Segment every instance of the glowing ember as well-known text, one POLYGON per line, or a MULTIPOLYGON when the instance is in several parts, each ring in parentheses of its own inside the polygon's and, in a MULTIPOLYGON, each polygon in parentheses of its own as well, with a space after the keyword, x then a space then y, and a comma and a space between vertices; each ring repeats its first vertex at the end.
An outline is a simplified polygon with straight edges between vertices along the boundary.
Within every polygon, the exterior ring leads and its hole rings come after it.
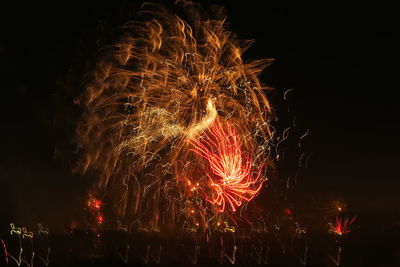
POLYGON ((104 217, 100 214, 98 215, 97 215, 96 219, 98 224, 102 224, 104 221, 104 217))
POLYGON ((220 211, 223 212, 227 203, 229 204, 232 211, 236 211, 237 207, 241 206, 244 201, 250 201, 260 190, 265 179, 261 177, 262 165, 255 174, 252 167, 253 163, 251 156, 243 153, 240 141, 240 136, 238 136, 229 121, 224 123, 217 119, 201 139, 192 141, 193 147, 192 151, 199 155, 207 161, 213 173, 206 173, 210 180, 210 185, 213 189, 213 193, 207 200, 213 204, 220 206, 220 211))
POLYGON ((93 210, 98 211, 100 211, 102 207, 103 203, 99 200, 92 197, 91 197, 88 202, 88 207, 93 210))
POLYGON ((91 196, 90 195, 87 206, 89 210, 92 215, 96 220, 97 224, 101 225, 104 221, 104 218, 102 212, 102 210, 103 202, 91 196))

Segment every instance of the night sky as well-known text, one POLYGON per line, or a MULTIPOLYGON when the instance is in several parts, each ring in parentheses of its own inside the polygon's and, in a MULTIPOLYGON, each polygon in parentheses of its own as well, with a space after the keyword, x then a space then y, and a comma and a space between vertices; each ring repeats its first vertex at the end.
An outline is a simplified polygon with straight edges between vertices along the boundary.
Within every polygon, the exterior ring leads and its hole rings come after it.
MULTIPOLYGON (((263 1, 247 0, 243 1, 204 1, 226 5, 230 29, 243 39, 256 39, 253 47, 244 55, 248 58, 275 57, 275 63, 262 74, 262 81, 276 88, 271 97, 279 98, 287 89, 294 89, 287 98, 291 116, 295 116, 300 131, 311 131, 304 144, 304 151, 312 154, 307 171, 303 171, 295 189, 320 201, 337 197, 345 200, 354 212, 371 216, 389 216, 400 211, 398 159, 399 143, 398 95, 399 85, 399 42, 395 25, 398 15, 394 6, 363 4, 359 6, 350 6, 334 2, 308 6, 302 2, 293 6, 259 5, 263 1)), ((89 178, 70 174, 71 149, 68 149, 69 139, 81 111, 71 102, 80 88, 73 91, 65 89, 65 81, 71 68, 78 66, 80 55, 85 54, 82 64, 95 55, 95 38, 99 25, 118 23, 127 1, 93 1, 40 3, 34 0, 27 5, 21 2, 1 8, 0 61, 1 96, 0 225, 6 225, 10 220, 22 224, 33 224, 40 221, 60 227, 81 211, 80 204, 90 183, 89 178)), ((285 110, 280 105, 275 110, 285 110)))

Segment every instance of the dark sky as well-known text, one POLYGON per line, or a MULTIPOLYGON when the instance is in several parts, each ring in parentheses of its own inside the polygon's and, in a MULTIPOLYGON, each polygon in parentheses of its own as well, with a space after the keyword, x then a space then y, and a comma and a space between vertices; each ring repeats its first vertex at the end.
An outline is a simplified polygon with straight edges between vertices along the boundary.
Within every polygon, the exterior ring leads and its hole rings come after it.
MULTIPOLYGON (((298 188, 319 198, 329 195, 339 196, 347 201, 359 212, 398 212, 400 182, 398 172, 399 130, 397 106, 399 85, 399 42, 395 25, 398 15, 394 6, 365 4, 352 6, 337 3, 314 5, 298 4, 294 6, 259 5, 265 1, 248 0, 244 1, 204 1, 208 3, 219 3, 227 6, 229 27, 242 38, 256 39, 255 45, 246 53, 249 58, 273 57, 277 60, 262 76, 264 81, 276 88, 278 95, 289 89, 295 89, 289 100, 291 109, 301 128, 310 130, 305 149, 312 154, 308 170, 303 173, 298 188)), ((70 95, 62 90, 61 84, 71 66, 76 65, 78 51, 86 51, 81 48, 94 46, 96 28, 100 21, 117 20, 121 4, 116 1, 94 1, 39 3, 35 1, 27 5, 21 2, 1 9, 0 62, 1 96, 0 224, 4 218, 25 222, 46 221, 50 223, 66 219, 77 211, 88 182, 85 178, 70 174, 67 163, 53 158, 56 144, 69 142, 60 130, 74 131, 66 129, 74 120, 68 121, 68 116, 58 116, 63 111, 75 115, 70 95)))

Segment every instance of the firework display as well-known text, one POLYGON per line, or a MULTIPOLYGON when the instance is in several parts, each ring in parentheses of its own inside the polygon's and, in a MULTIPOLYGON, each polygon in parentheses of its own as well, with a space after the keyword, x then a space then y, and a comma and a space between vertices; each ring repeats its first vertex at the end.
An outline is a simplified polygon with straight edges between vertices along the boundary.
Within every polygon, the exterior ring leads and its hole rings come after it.
POLYGON ((0 266, 48 267, 53 266, 137 266, 148 265, 188 266, 194 264, 202 266, 228 265, 253 266, 400 266, 400 224, 398 162, 397 90, 398 70, 397 9, 386 4, 336 5, 325 6, 299 2, 290 4, 273 1, 189 0, 107 0, 103 1, 38 1, 32 2, 9 1, 3 8, 0 47, 0 71, 2 79, 2 158, 0 162, 0 266))
POLYGON ((206 229, 224 220, 248 204, 263 188, 273 167, 269 151, 273 134, 269 121, 274 117, 264 91, 268 88, 261 83, 257 76, 272 60, 264 59, 245 63, 241 55, 249 46, 250 42, 240 40, 226 28, 224 15, 219 11, 208 17, 202 14, 198 6, 189 2, 181 2, 190 19, 183 19, 160 6, 145 4, 141 10, 142 21, 131 21, 122 26, 123 33, 118 41, 102 49, 94 70, 87 75, 84 94, 75 102, 84 108, 83 118, 77 130, 77 141, 82 148, 82 158, 76 169, 82 173, 91 172, 98 180, 90 193, 108 204, 109 218, 117 219, 130 224, 134 221, 138 227, 147 226, 155 230, 161 225, 174 228, 184 226, 206 229))

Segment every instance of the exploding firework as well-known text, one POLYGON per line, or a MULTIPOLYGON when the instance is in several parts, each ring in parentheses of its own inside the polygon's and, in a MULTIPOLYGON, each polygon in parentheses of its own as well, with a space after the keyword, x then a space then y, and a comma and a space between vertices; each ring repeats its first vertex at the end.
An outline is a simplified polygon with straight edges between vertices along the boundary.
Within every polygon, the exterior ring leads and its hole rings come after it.
POLYGON ((240 40, 231 32, 226 29, 225 17, 220 10, 206 18, 198 4, 179 0, 177 6, 183 7, 189 19, 183 19, 163 7, 147 4, 141 8, 141 21, 131 21, 122 26, 123 35, 112 45, 102 48, 95 69, 87 75, 84 93, 76 102, 84 108, 83 118, 77 129, 77 141, 81 146, 83 155, 76 169, 85 174, 89 169, 98 179, 90 193, 103 200, 116 218, 126 223, 136 222, 141 227, 147 226, 155 230, 160 224, 174 227, 178 224, 189 229, 206 228, 223 220, 248 203, 259 193, 273 165, 268 153, 273 135, 269 122, 272 117, 270 105, 264 93, 268 88, 260 83, 257 75, 272 62, 268 58, 245 63, 241 56, 251 43, 240 40))
POLYGON ((231 125, 227 121, 225 130, 220 121, 216 120, 204 136, 205 137, 192 141, 194 147, 192 151, 207 161, 212 172, 212 174, 207 173, 208 179, 213 192, 211 197, 207 197, 206 200, 213 204, 220 206, 220 213, 225 210, 226 203, 229 203, 231 210, 236 211, 237 207, 241 206, 244 201, 250 201, 259 191, 265 179, 260 179, 262 167, 254 176, 252 169, 252 161, 251 156, 244 157, 241 146, 240 137, 236 134, 231 125), (212 175, 216 177, 216 179, 212 178, 212 175))
POLYGON ((356 216, 350 219, 349 217, 345 217, 343 218, 338 215, 338 216, 335 217, 335 223, 332 224, 329 231, 340 236, 342 235, 350 232, 350 225, 355 222, 356 216))

